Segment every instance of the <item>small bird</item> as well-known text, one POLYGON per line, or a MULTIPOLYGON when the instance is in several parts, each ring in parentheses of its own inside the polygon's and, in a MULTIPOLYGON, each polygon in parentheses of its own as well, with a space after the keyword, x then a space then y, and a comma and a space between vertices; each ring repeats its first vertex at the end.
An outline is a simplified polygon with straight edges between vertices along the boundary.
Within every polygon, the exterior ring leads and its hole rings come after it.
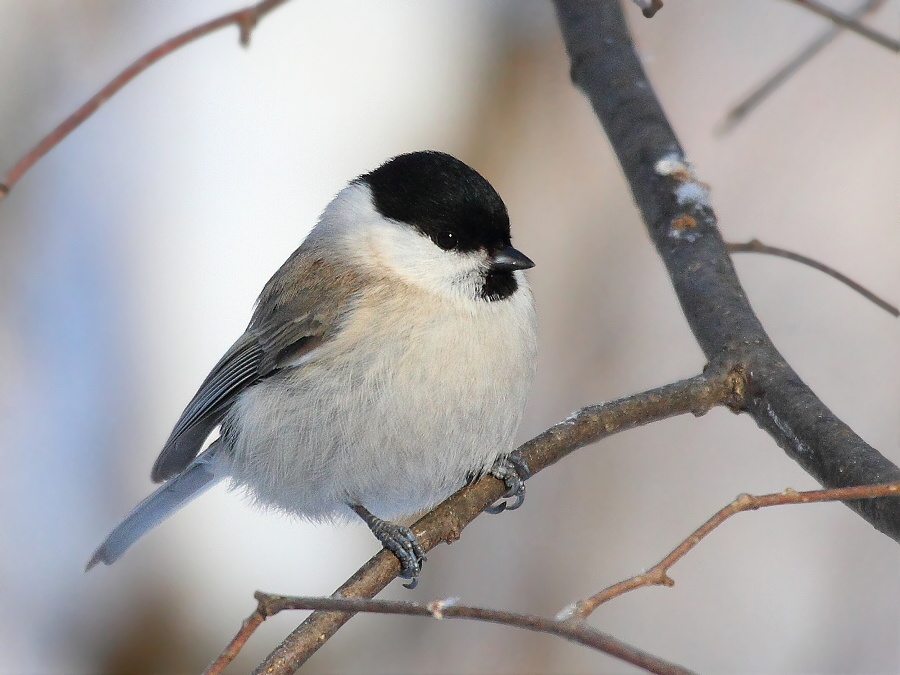
POLYGON ((435 150, 402 154, 350 182, 330 203, 306 239, 264 286, 247 329, 214 367, 180 417, 152 469, 151 480, 164 483, 121 522, 94 553, 86 567, 115 562, 138 538, 218 481, 228 478, 261 505, 314 520, 339 519, 357 514, 400 563, 400 576, 415 584, 426 555, 411 529, 389 521, 433 507, 473 478, 489 472, 505 482, 511 504, 500 502, 493 512, 521 505, 528 468, 511 452, 536 367, 536 318, 532 296, 523 271, 535 264, 511 245, 508 211, 489 181, 460 160, 435 150), (219 436, 203 449, 218 426, 219 436))

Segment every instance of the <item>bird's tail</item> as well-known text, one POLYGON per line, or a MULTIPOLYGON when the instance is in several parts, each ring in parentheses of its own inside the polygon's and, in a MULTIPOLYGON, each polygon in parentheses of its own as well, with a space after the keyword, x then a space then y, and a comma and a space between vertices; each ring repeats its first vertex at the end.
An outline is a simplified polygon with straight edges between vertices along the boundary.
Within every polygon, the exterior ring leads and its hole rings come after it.
POLYGON ((176 511, 217 483, 223 476, 217 473, 211 464, 219 443, 214 443, 181 473, 166 482, 136 506, 120 524, 116 526, 94 553, 84 569, 88 571, 100 562, 110 565, 121 557, 124 552, 141 537, 176 511))

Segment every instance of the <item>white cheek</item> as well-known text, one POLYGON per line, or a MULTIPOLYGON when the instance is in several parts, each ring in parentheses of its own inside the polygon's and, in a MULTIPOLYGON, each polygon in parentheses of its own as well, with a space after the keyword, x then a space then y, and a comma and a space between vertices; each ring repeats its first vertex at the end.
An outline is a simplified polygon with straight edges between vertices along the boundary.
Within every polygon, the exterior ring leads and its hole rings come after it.
POLYGON ((379 218, 366 228, 364 238, 367 258, 381 271, 385 270, 412 285, 432 293, 457 298, 473 299, 479 295, 483 284, 484 272, 488 267, 487 254, 483 252, 461 253, 442 250, 426 236, 408 225, 393 222, 379 218))
POLYGON ((472 299, 479 297, 489 263, 486 252, 460 253, 442 250, 432 240, 409 225, 385 219, 373 205, 369 188, 362 184, 352 184, 341 192, 326 209, 308 240, 313 246, 318 239, 327 248, 338 242, 346 255, 382 274, 386 271, 410 284, 430 292, 454 298, 472 299))

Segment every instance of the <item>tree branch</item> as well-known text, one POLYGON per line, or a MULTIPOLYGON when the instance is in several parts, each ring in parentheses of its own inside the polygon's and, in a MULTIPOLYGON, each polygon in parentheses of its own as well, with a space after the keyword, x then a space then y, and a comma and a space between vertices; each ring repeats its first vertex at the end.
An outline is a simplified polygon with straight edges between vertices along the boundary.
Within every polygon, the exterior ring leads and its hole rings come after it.
MULTIPOLYGON (((731 108, 723 119, 717 126, 716 133, 721 135, 729 132, 751 112, 757 108, 765 99, 802 67, 826 47, 843 32, 844 27, 838 24, 831 26, 805 47, 802 51, 758 85, 738 103, 731 108)), ((850 18, 858 20, 867 14, 880 8, 886 0, 865 0, 858 8, 851 13, 850 18)))
POLYGON ((726 248, 731 253, 759 253, 783 258, 809 266, 841 282, 893 316, 896 317, 900 316, 900 310, 840 272, 824 264, 806 256, 779 248, 766 245, 755 238, 745 243, 736 243, 726 242, 726 248))
MULTIPOLYGON (((706 536, 736 513, 772 506, 874 498, 880 496, 900 497, 900 483, 886 484, 801 492, 787 489, 782 492, 759 496, 743 494, 721 509, 649 570, 606 588, 592 596, 572 604, 552 620, 537 616, 462 605, 454 598, 422 604, 396 601, 380 601, 345 597, 339 592, 329 598, 283 596, 259 592, 255 594, 258 605, 229 644, 205 671, 203 675, 220 675, 241 650, 258 627, 269 617, 288 609, 338 613, 348 619, 358 612, 451 618, 464 618, 496 623, 559 636, 602 652, 653 673, 689 673, 685 669, 620 641, 587 625, 584 620, 603 603, 638 588, 658 585, 673 586, 674 582, 668 575, 668 570, 703 540, 706 536)), ((257 672, 279 672, 260 667, 257 672)), ((324 642, 329 637, 321 634, 320 639, 324 642)))
MULTIPOLYGON (((697 179, 647 79, 630 37, 620 5, 614 0, 554 0, 570 60, 572 81, 587 95, 615 151, 650 234, 666 266, 683 311, 698 342, 711 364, 736 363, 746 367, 752 390, 745 403, 747 410, 793 459, 826 487, 843 487, 900 481, 900 470, 860 438, 816 397, 777 351, 753 311, 738 280, 709 201, 709 188, 697 179)), ((900 500, 882 498, 847 503, 881 532, 900 541, 900 500)))
POLYGON ((204 671, 204 675, 219 675, 249 637, 246 628, 251 625, 250 633, 267 618, 285 610, 339 611, 351 615, 361 612, 369 613, 431 617, 439 620, 453 618, 470 619, 499 624, 561 637, 604 653, 650 672, 662 675, 690 675, 691 671, 655 656, 621 641, 584 623, 552 619, 531 615, 458 604, 454 598, 422 604, 409 602, 333 597, 329 598, 285 596, 256 592, 258 607, 244 623, 242 629, 226 651, 204 671))
MULTIPOLYGON (((716 405, 726 405, 735 410, 742 408, 746 390, 745 372, 739 369, 709 369, 702 375, 610 402, 583 408, 521 446, 517 451, 534 475, 579 448, 616 433, 674 416, 689 413, 700 416, 716 405)), ((506 488, 502 482, 487 474, 474 483, 463 488, 423 517, 411 528, 425 549, 429 550, 442 542, 450 543, 458 539, 463 529, 502 495, 506 488)), ((253 672, 259 675, 286 675, 294 672, 345 623, 352 617, 352 613, 315 611, 253 672)), ((346 598, 372 598, 397 576, 400 569, 396 556, 383 549, 374 556, 335 592, 335 596, 346 598)))
POLYGON ((853 17, 838 12, 822 4, 816 0, 791 0, 796 4, 831 21, 835 24, 858 34, 894 52, 900 52, 900 41, 885 35, 866 26, 853 17))
POLYGON ((740 512, 778 505, 801 504, 889 496, 900 496, 900 483, 883 484, 800 492, 789 489, 782 492, 759 496, 743 494, 715 514, 658 563, 645 572, 608 587, 589 598, 577 602, 572 608, 571 618, 585 619, 602 604, 627 592, 643 587, 658 585, 673 587, 674 582, 668 575, 668 570, 710 533, 729 518, 740 512))
POLYGON ((244 47, 248 46, 252 31, 262 17, 289 0, 263 0, 257 4, 224 15, 188 30, 162 43, 139 58, 115 77, 96 94, 69 116, 20 159, 15 164, 6 175, 4 182, 0 184, 0 202, 28 170, 42 157, 79 126, 110 98, 147 68, 186 44, 229 25, 236 25, 240 32, 240 42, 244 47))

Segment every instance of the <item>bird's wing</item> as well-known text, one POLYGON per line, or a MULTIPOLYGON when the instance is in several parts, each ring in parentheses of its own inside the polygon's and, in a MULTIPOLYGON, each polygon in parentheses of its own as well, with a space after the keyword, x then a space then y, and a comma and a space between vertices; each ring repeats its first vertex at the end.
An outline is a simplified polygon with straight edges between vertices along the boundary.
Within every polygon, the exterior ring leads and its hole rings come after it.
POLYGON ((300 358, 331 338, 339 331, 342 317, 349 311, 360 282, 358 277, 344 272, 327 274, 315 259, 309 261, 295 260, 304 254, 302 246, 269 282, 260 297, 250 326, 215 366, 185 409, 155 463, 151 473, 152 481, 161 482, 183 471, 197 455, 208 436, 222 420, 240 393, 284 368, 296 367, 300 358))

